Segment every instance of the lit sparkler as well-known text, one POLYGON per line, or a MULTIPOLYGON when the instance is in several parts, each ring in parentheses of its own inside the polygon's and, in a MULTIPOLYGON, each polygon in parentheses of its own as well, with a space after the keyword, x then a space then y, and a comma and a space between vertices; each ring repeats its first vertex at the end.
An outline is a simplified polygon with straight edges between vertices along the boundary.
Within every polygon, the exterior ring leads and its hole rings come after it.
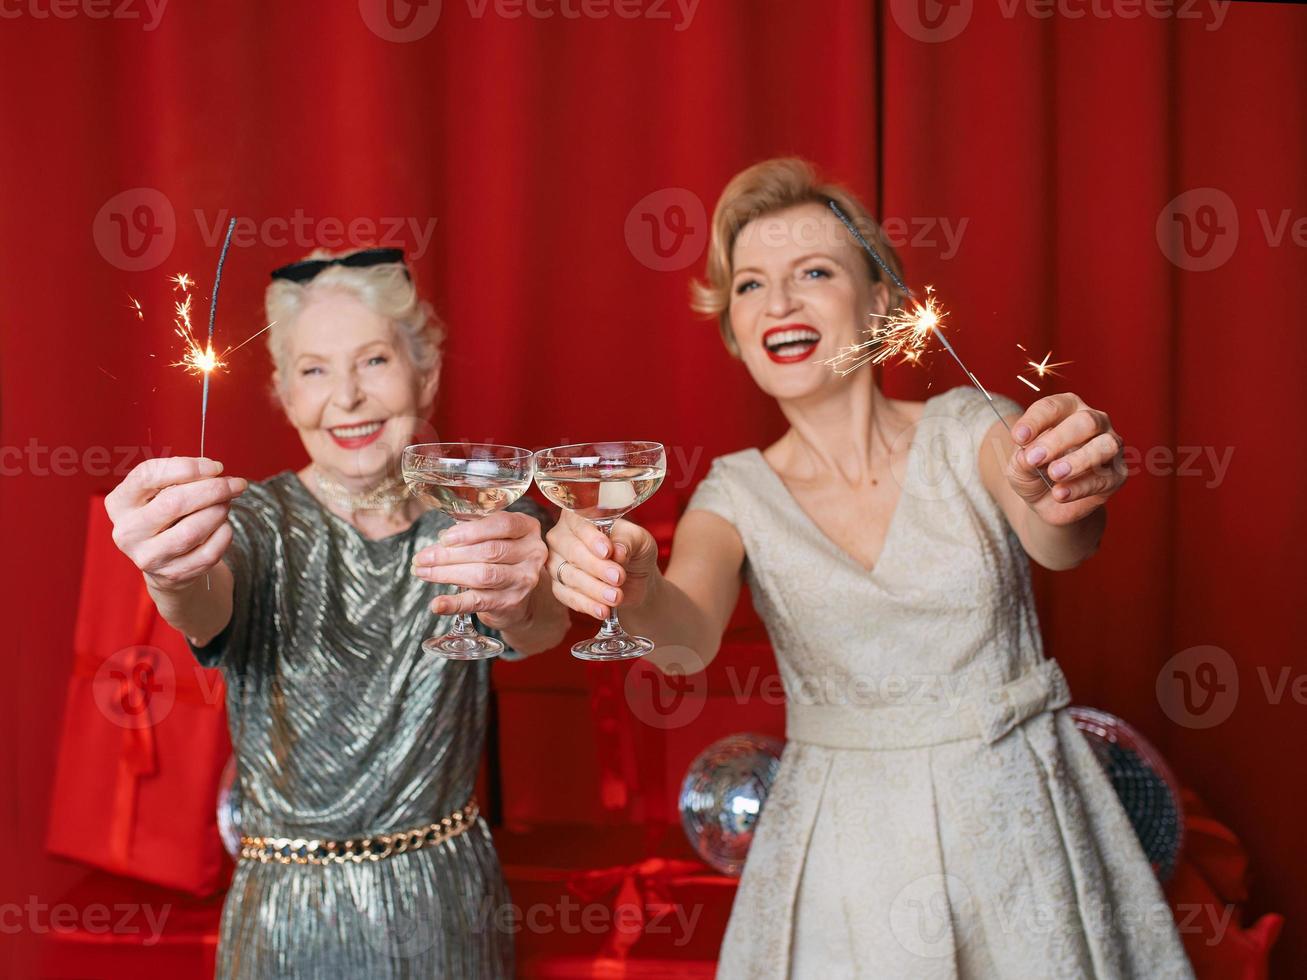
MULTIPOLYGON (((220 367, 224 366, 224 362, 214 353, 211 342, 202 347, 194 334, 191 313, 193 296, 187 293, 183 300, 175 302, 174 323, 175 332, 183 341, 185 349, 181 360, 174 362, 173 366, 181 367, 190 373, 207 378, 208 374, 220 367)), ((204 429, 202 420, 201 444, 203 444, 204 429)))
POLYGON ((942 323, 948 314, 938 304, 932 286, 925 286, 925 303, 912 298, 910 310, 900 308, 888 315, 872 314, 876 319, 883 321, 870 328, 868 339, 858 344, 844 348, 834 357, 823 363, 830 364, 839 375, 844 376, 869 363, 880 364, 894 356, 901 356, 901 362, 920 363, 921 355, 926 352, 932 332, 942 329, 942 323))
MULTIPOLYGON (((877 363, 897 353, 912 353, 907 359, 916 363, 933 333, 973 385, 985 398, 994 414, 1010 433, 1010 426, 985 388, 961 360, 942 328, 942 322, 948 314, 938 306, 931 287, 926 287, 925 302, 920 300, 886 261, 870 244, 836 202, 831 200, 829 206, 855 239, 884 273, 911 301, 912 309, 899 308, 891 313, 880 328, 872 327, 870 338, 861 344, 844 349, 830 362, 841 376, 870 361, 877 363), (866 350, 872 353, 859 360, 866 350)), ((1037 473, 1051 492, 1053 485, 1042 470, 1036 468, 1037 473)))

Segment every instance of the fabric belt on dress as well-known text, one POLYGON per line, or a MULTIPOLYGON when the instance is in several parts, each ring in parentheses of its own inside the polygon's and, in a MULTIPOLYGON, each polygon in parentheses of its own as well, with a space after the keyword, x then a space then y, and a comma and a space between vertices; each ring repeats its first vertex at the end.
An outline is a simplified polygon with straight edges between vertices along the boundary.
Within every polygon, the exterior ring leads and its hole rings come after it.
POLYGON ((906 692, 899 703, 868 705, 787 703, 787 739, 832 748, 855 750, 886 750, 918 748, 976 738, 992 744, 1024 722, 1040 714, 1068 706, 1071 692, 1057 662, 1048 658, 1018 677, 995 688, 950 698, 939 692, 906 692))
POLYGON ((475 823, 479 813, 477 801, 473 796, 467 804, 437 822, 409 830, 341 841, 328 841, 315 839, 241 836, 241 860, 253 860, 265 863, 322 865, 381 860, 393 855, 435 846, 460 835, 475 823))

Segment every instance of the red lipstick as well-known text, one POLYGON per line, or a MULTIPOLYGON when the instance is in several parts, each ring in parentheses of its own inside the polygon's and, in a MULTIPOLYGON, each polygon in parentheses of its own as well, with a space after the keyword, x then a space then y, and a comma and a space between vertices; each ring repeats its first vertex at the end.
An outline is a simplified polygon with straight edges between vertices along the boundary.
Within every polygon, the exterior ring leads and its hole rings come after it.
POLYGON ((761 340, 768 357, 775 363, 784 364, 799 363, 809 358, 816 350, 821 338, 820 332, 810 325, 799 323, 791 323, 769 329, 762 336, 761 340))

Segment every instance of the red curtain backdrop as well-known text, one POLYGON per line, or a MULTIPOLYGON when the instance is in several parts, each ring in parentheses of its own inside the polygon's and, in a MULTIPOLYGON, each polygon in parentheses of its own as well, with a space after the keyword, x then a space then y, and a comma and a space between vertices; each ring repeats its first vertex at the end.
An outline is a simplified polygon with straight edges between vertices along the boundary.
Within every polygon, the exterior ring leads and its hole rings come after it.
MULTIPOLYGON (((713 456, 775 438, 780 416, 686 306, 687 280, 701 269, 707 213, 729 176, 762 157, 794 153, 813 159, 892 220, 913 282, 934 283, 952 311, 956 347, 988 386, 1028 403, 1036 395, 1014 378, 1026 356, 1072 361, 1058 385, 1107 410, 1137 455, 1136 476, 1115 502, 1103 552, 1078 571, 1040 578, 1046 640, 1071 677, 1076 700, 1120 713, 1144 731, 1251 852, 1252 911, 1278 910, 1289 917, 1276 957, 1285 974, 1307 962, 1300 756, 1305 742, 1302 570, 1304 455, 1293 448, 1304 413, 1307 210, 1307 11, 1293 6, 1001 0, 615 2, 455 0, 384 9, 383 2, 171 4, 0 2, 0 181, 0 378, 5 745, 6 902, 56 896, 77 872, 42 856, 55 740, 70 664, 87 500, 144 455, 198 451, 200 385, 176 368, 167 275, 189 271, 206 300, 223 224, 242 218, 224 282, 217 347, 234 345, 259 329, 266 271, 319 245, 400 243, 450 327, 436 427, 442 435, 536 446, 584 438, 659 438, 672 448, 667 487, 642 515, 670 519, 713 456)), ((297 439, 268 402, 268 364, 259 340, 235 354, 213 384, 207 449, 233 473, 259 478, 304 462, 297 439)), ((930 371, 888 370, 886 389, 905 397, 962 383, 956 368, 939 359, 930 371)))

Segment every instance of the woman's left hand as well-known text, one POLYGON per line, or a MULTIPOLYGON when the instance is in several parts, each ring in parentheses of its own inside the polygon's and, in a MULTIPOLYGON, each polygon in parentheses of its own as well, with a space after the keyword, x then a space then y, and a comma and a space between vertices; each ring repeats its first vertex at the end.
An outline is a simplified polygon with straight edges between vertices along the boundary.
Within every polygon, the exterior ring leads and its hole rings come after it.
POLYGON ((1103 505, 1126 481, 1122 439, 1113 428, 1107 413, 1090 407, 1074 393, 1060 393, 1041 398, 1032 404, 1012 428, 1012 437, 1017 446, 1007 465, 1006 476, 1011 487, 1044 522, 1056 526, 1072 525, 1103 505), (1038 473, 1041 468, 1054 486, 1051 492, 1038 473))
POLYGON ((412 573, 425 581, 462 586, 468 591, 437 596, 431 603, 433 614, 442 615, 464 612, 476 614, 485 625, 500 630, 507 629, 529 618, 531 597, 538 584, 548 553, 538 520, 525 514, 503 511, 475 521, 455 525, 442 531, 435 544, 421 550, 413 558, 412 573))

